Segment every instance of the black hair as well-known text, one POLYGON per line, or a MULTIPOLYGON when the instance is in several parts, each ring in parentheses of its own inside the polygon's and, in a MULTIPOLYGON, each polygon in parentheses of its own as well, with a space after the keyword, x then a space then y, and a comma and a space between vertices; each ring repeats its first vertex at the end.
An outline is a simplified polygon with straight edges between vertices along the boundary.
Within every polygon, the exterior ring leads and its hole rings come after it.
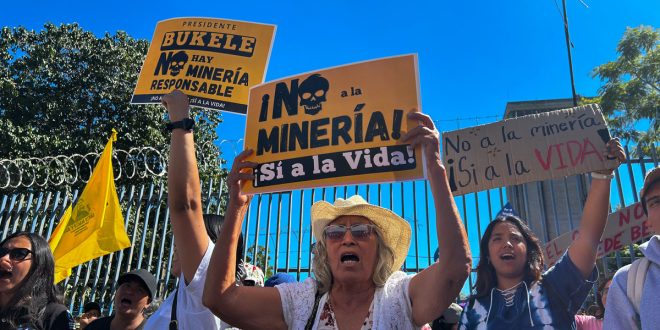
POLYGON ((99 304, 96 302, 89 302, 85 304, 83 310, 84 313, 90 312, 92 310, 98 310, 100 314, 101 310, 101 308, 99 304))
POLYGON ((488 244, 495 226, 501 223, 511 223, 519 230, 524 238, 527 248, 527 259, 524 278, 525 282, 530 283, 540 280, 544 266, 544 262, 540 243, 538 239, 531 229, 519 218, 515 216, 509 215, 496 218, 488 225, 480 242, 480 259, 477 268, 477 279, 474 288, 476 297, 480 298, 489 294, 490 290, 497 285, 497 277, 496 272, 491 262, 489 262, 489 251, 488 244))
POLYGON ((42 237, 36 234, 22 231, 10 235, 1 242, 0 246, 4 246, 8 242, 13 239, 19 237, 25 237, 31 242, 31 257, 32 263, 29 271, 21 283, 19 283, 15 292, 6 305, 0 308, 0 318, 14 327, 18 327, 21 324, 39 324, 43 318, 43 314, 48 303, 62 303, 58 296, 58 291, 54 283, 54 259, 47 241, 42 237))
MULTIPOLYGON (((224 223, 224 217, 220 215, 214 214, 204 214, 203 218, 207 234, 212 242, 216 243, 221 231, 222 227, 224 223)), ((236 253, 236 268, 238 272, 239 266, 243 260, 244 254, 244 248, 243 235, 244 234, 240 233, 236 253)))

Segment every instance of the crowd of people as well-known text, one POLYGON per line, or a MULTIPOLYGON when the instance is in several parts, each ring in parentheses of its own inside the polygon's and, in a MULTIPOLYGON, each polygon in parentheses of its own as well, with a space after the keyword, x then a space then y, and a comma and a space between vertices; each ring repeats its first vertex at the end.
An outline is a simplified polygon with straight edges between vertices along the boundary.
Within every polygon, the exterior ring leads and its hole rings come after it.
MULTIPOLYGON (((471 251, 465 229, 454 201, 439 151, 439 135, 431 118, 423 113, 411 113, 408 118, 420 124, 401 137, 403 142, 423 148, 425 166, 436 212, 436 236, 440 252, 435 263, 416 274, 405 274, 401 269, 410 247, 411 229, 408 222, 392 211, 369 203, 358 195, 330 202, 320 201, 313 204, 310 214, 312 230, 316 243, 313 249, 313 276, 299 283, 289 274, 276 274, 265 281, 261 270, 244 262, 242 224, 252 196, 241 193, 241 183, 253 178, 254 163, 247 160, 253 150, 245 150, 236 157, 227 179, 229 199, 224 217, 203 214, 193 132, 189 128, 172 129, 168 174, 168 199, 174 243, 174 250, 171 273, 179 279, 177 288, 148 315, 144 312, 155 306, 157 281, 149 271, 138 269, 119 275, 113 300, 114 312, 104 317, 98 303, 86 303, 83 314, 74 319, 63 304, 54 282, 54 260, 47 243, 41 236, 25 232, 14 233, 0 243, 0 329, 270 329, 547 329, 650 329, 659 327, 660 315, 654 311, 660 300, 660 236, 656 234, 640 248, 645 257, 618 270, 613 278, 601 279, 595 266, 598 243, 603 233, 609 209, 610 185, 615 168, 594 173, 580 223, 579 235, 555 265, 546 267, 538 238, 522 219, 511 215, 498 217, 490 222, 481 238, 475 285, 471 296, 459 306, 456 299, 472 269, 471 251), (597 282, 597 308, 590 316, 581 314, 586 299, 597 282)), ((651 228, 660 234, 660 166, 646 174, 640 197, 651 228)), ((188 98, 181 92, 175 91, 162 98, 171 122, 190 118, 188 98)), ((611 139, 603 152, 621 162, 626 159, 619 140, 611 139)))

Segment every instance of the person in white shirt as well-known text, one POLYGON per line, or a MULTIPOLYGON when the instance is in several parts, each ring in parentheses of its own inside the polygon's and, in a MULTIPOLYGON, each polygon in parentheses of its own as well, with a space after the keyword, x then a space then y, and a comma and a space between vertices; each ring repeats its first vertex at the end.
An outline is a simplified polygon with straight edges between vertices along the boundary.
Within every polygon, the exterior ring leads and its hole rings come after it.
MULTIPOLYGON (((215 241, 222 225, 223 217, 216 215, 203 215, 202 211, 201 192, 189 107, 188 97, 180 91, 174 91, 163 97, 162 102, 168 111, 172 129, 168 174, 168 201, 175 244, 171 270, 173 275, 179 278, 178 288, 168 296, 158 309, 147 321, 144 329, 172 329, 170 323, 175 318, 177 329, 225 329, 230 328, 202 304, 202 295, 208 267, 215 241), (171 312, 175 305, 176 313, 171 312)), ((242 236, 236 252, 242 256, 242 236)))

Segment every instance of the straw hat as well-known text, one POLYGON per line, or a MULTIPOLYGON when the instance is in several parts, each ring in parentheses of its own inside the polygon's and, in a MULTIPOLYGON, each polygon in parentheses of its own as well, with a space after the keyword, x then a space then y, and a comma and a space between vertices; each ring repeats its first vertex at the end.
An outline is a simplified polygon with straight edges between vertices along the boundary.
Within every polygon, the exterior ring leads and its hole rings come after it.
POLYGON ((407 221, 406 221, 390 210, 374 205, 367 203, 360 195, 355 195, 347 199, 337 199, 333 205, 325 201, 319 201, 314 203, 311 209, 311 220, 313 233, 316 241, 322 241, 324 228, 338 217, 347 215, 360 216, 367 218, 380 229, 383 234, 382 238, 385 244, 391 248, 394 252, 394 262, 392 271, 399 270, 403 264, 409 249, 411 238, 411 228, 407 221))

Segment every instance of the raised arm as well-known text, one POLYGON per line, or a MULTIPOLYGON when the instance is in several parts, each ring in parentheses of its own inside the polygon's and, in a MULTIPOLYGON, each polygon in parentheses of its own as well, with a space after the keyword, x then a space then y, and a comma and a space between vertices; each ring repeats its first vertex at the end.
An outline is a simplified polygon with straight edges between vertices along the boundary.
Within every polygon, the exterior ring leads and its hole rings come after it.
MULTIPOLYGON (((607 178, 593 176, 591 184, 580 222, 579 234, 570 247, 568 253, 570 258, 580 271, 584 278, 588 278, 592 272, 595 264, 598 244, 603 233, 607 218, 609 209, 610 187, 611 177, 607 178)), ((607 144, 607 149, 606 154, 617 158, 621 162, 625 160, 625 153, 618 139, 612 139, 607 144)), ((609 176, 613 173, 614 169, 611 169, 599 174, 609 176)))
POLYGON ((240 186, 242 181, 254 178, 251 170, 257 164, 244 161, 253 151, 247 150, 239 154, 235 159, 230 173, 227 179, 230 195, 223 226, 209 265, 203 296, 203 304, 224 321, 238 328, 253 329, 279 329, 286 328, 278 289, 269 287, 265 288, 261 287, 235 286, 236 250, 242 225, 251 197, 241 194, 240 186))
POLYGON ((413 322, 419 326, 432 321, 441 315, 459 294, 462 287, 470 271, 472 262, 467 236, 452 195, 445 170, 440 158, 439 141, 439 134, 433 122, 429 116, 419 113, 411 113, 408 118, 421 122, 419 126, 411 130, 402 139, 414 146, 419 145, 423 146, 426 163, 428 180, 432 191, 436 213, 436 223, 439 248, 439 261, 416 275, 410 282, 409 293, 412 305, 413 322))
MULTIPOLYGON (((201 201, 200 183, 194 145, 193 132, 181 129, 174 129, 171 134, 171 143, 168 170, 168 201, 173 232, 178 255, 183 257, 179 259, 186 282, 191 282, 208 247, 209 239, 204 225, 201 201)), ((190 117, 188 97, 180 91, 176 90, 162 97, 162 103, 167 108, 171 123, 190 117)))

